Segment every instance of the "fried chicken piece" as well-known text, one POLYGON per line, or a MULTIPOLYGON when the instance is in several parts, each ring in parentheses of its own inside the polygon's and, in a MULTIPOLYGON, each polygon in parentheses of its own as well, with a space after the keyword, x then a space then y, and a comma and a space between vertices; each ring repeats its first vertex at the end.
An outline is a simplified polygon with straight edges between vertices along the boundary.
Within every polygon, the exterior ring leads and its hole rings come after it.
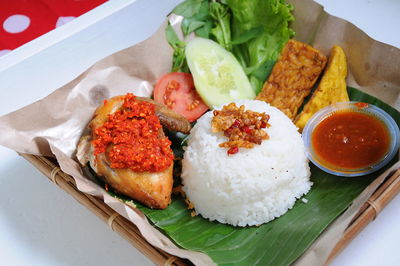
POLYGON ((136 97, 138 100, 150 102, 154 104, 156 108, 156 114, 160 120, 161 124, 165 126, 167 128, 172 131, 178 131, 183 133, 188 134, 191 128, 191 124, 190 123, 186 118, 165 106, 165 105, 159 103, 149 98, 140 97, 136 97))
MULTIPOLYGON (((171 195, 173 183, 173 163, 166 169, 160 172, 136 172, 128 168, 115 169, 111 167, 111 163, 105 152, 95 155, 95 149, 92 142, 94 135, 95 129, 102 126, 108 119, 108 115, 118 110, 122 107, 124 100, 124 96, 118 96, 108 100, 107 103, 96 109, 94 116, 88 127, 91 131, 80 138, 77 149, 77 157, 80 163, 84 166, 88 163, 98 176, 108 184, 117 192, 128 196, 152 208, 163 209, 167 207, 171 200, 171 195)), ((159 121, 172 130, 178 130, 186 133, 190 131, 190 123, 183 117, 178 114, 171 115, 171 110, 158 105, 150 99, 136 97, 137 100, 150 102, 156 104, 156 115, 165 118, 159 121), (167 121, 167 123, 162 123, 162 121, 167 121)), ((165 137, 162 127, 157 134, 160 139, 165 137)))
POLYGON ((321 52, 306 44, 295 40, 289 40, 283 49, 279 59, 274 66, 271 74, 256 99, 264 101, 276 107, 286 114, 292 121, 296 116, 298 109, 302 104, 304 100, 309 94, 312 88, 326 64, 327 58, 321 52))

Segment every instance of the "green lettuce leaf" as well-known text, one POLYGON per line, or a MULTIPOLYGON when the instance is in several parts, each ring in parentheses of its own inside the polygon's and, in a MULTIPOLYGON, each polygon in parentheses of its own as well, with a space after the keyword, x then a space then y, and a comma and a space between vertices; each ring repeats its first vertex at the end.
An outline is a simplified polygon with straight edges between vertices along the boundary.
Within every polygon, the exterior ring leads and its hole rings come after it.
POLYGON ((245 70, 253 87, 257 94, 261 89, 263 84, 267 78, 285 43, 294 35, 294 31, 289 28, 289 23, 295 19, 291 13, 293 6, 286 4, 284 0, 249 0, 245 1, 237 0, 225 0, 231 10, 233 15, 231 27, 234 42, 239 43, 238 45, 234 45, 233 50, 234 55, 238 58, 245 70), (248 40, 245 42, 240 42, 244 35, 248 40))

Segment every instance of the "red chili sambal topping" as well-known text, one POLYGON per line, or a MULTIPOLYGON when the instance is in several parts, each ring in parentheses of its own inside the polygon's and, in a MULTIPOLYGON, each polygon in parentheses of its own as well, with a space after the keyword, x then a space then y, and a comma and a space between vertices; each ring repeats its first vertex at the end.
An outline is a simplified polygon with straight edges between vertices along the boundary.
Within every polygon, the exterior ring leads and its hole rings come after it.
POLYGON ((133 94, 128 93, 124 98, 124 102, 121 108, 115 112, 108 115, 108 120, 102 126, 95 129, 95 136, 93 143, 95 149, 94 154, 97 155, 105 152, 111 163, 111 167, 116 169, 127 168, 137 172, 160 172, 166 169, 172 164, 174 157, 173 153, 170 147, 171 143, 167 137, 159 137, 159 130, 163 130, 158 118, 155 113, 155 107, 152 103, 136 100, 133 94))
POLYGON ((233 155, 239 152, 239 148, 253 148, 255 144, 260 145, 263 140, 269 139, 268 134, 263 129, 271 126, 268 122, 270 118, 268 114, 255 112, 250 110, 246 110, 244 105, 237 107, 235 103, 231 103, 223 107, 222 110, 214 110, 214 116, 211 123, 211 128, 213 133, 222 132, 229 140, 218 145, 229 150, 227 150, 227 155, 233 155))
POLYGON ((370 115, 350 110, 348 111, 337 112, 326 118, 316 127, 312 134, 311 143, 316 155, 329 164, 343 168, 350 169, 357 169, 367 167, 373 165, 383 158, 388 151, 390 144, 390 137, 386 126, 380 120, 370 115))

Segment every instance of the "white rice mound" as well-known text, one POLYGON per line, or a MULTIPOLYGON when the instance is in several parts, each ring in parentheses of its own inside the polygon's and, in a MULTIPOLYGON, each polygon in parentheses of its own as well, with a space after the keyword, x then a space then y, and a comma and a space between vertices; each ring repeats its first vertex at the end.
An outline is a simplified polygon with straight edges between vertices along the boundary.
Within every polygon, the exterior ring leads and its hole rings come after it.
POLYGON ((263 141, 261 145, 256 145, 251 149, 240 148, 239 153, 227 156, 227 149, 217 146, 228 139, 221 133, 211 133, 212 110, 201 117, 191 131, 182 163, 182 176, 183 190, 190 201, 194 205, 196 213, 210 220, 237 226, 258 225, 268 222, 282 215, 292 208, 296 200, 300 198, 310 190, 312 184, 309 179, 310 171, 302 139, 296 127, 288 117, 279 110, 262 101, 252 100, 235 100, 236 106, 245 105, 245 109, 270 114, 269 127, 265 129, 271 139, 263 141))

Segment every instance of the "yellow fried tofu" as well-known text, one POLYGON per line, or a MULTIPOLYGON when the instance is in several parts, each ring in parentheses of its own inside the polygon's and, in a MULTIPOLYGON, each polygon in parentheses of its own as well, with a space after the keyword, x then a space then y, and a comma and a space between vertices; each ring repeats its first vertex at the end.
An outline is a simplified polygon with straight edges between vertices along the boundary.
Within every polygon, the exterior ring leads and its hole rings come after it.
POLYGON ((332 46, 331 52, 328 65, 318 87, 313 94, 309 102, 304 107, 301 113, 297 117, 295 121, 296 126, 297 126, 301 132, 305 125, 314 113, 327 106, 336 102, 340 102, 349 101, 349 97, 347 91, 346 81, 347 71, 346 57, 343 49, 339 46, 332 46))
POLYGON ((308 96, 311 91, 313 86, 326 65, 327 59, 320 51, 307 44, 294 40, 289 40, 282 51, 280 57, 274 66, 271 74, 256 99, 264 101, 276 107, 286 114, 292 121, 296 116, 298 109, 303 103, 304 99, 308 96))

